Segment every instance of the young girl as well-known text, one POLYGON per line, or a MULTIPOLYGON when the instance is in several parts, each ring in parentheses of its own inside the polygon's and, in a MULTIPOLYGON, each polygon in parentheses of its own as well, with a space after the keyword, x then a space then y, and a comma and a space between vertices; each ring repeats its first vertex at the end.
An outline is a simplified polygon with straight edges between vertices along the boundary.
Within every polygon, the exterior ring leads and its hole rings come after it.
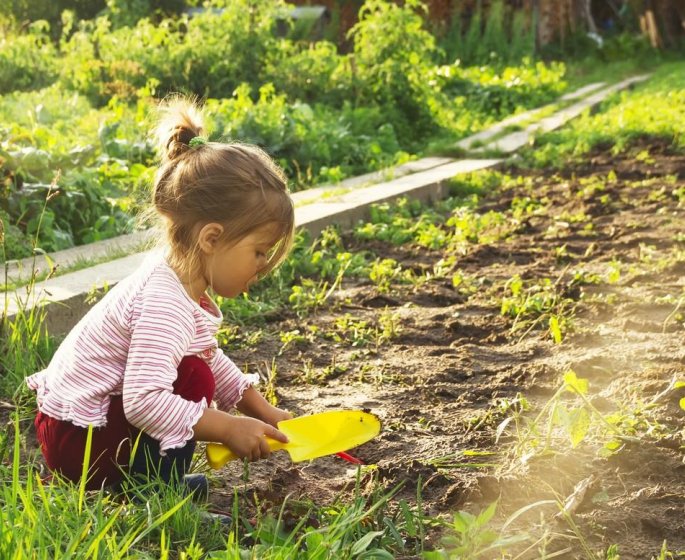
POLYGON ((223 319, 220 311, 207 293, 208 289, 224 297, 234 297, 246 292, 251 284, 278 265, 291 247, 294 224, 294 209, 282 171, 257 146, 205 142, 199 110, 186 100, 178 99, 165 106, 157 133, 162 160, 154 181, 153 207, 165 222, 168 248, 148 258, 141 268, 110 291, 66 337, 46 369, 27 378, 27 385, 37 392, 38 412, 35 421, 38 441, 49 468, 76 482, 81 477, 89 425, 93 427, 87 488, 94 489, 119 482, 126 471, 132 476, 160 476, 164 481, 181 480, 189 467, 197 440, 224 443, 237 455, 254 461, 270 454, 264 435, 285 442, 288 438, 274 427, 290 413, 272 406, 252 387, 258 377, 243 374, 217 346, 215 335, 223 319), (227 412, 235 407, 245 416, 235 416, 227 412), (208 406, 216 398, 218 409, 208 406))

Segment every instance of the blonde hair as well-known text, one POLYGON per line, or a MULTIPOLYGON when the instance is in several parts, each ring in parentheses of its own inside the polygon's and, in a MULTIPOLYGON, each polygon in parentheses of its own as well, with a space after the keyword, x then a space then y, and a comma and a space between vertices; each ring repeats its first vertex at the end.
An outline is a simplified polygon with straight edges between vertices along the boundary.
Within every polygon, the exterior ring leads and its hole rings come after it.
POLYGON ((284 173, 263 150, 256 146, 232 142, 227 143, 196 141, 191 144, 191 140, 204 134, 203 118, 197 105, 187 98, 175 97, 160 105, 160 120, 155 132, 161 161, 155 177, 153 192, 153 208, 165 219, 170 265, 184 275, 192 275, 202 262, 197 240, 198 233, 205 224, 216 222, 223 226, 222 242, 235 243, 255 230, 269 223, 278 227, 278 240, 270 254, 266 268, 259 273, 262 277, 281 263, 291 249, 294 232, 294 209, 284 173))

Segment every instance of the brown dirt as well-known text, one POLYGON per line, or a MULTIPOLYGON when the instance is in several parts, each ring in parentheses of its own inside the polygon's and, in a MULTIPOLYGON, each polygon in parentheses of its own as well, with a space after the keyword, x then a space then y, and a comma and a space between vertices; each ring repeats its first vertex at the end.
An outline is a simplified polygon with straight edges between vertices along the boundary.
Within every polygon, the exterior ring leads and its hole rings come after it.
MULTIPOLYGON (((597 151, 583 164, 554 175, 511 169, 507 172, 527 180, 485 199, 483 209, 507 210, 516 196, 544 201, 547 207, 520 220, 511 236, 497 243, 471 245, 455 262, 474 290, 454 289, 450 278, 433 280, 423 286, 395 285, 389 294, 379 294, 371 283, 347 280, 329 308, 305 319, 286 318, 267 327, 273 333, 315 325, 323 332, 330 329, 334 318, 346 314, 375 323, 383 313, 395 313, 402 333, 390 342, 358 348, 318 336, 309 343, 292 344, 281 354, 278 335, 267 336, 258 345, 230 353, 249 372, 261 368, 275 356, 278 374, 276 385, 280 405, 300 414, 339 408, 369 408, 384 421, 381 436, 351 452, 375 468, 379 480, 389 488, 405 483, 398 495, 414 503, 419 479, 424 508, 428 515, 447 515, 458 510, 477 512, 499 499, 496 526, 521 507, 543 500, 564 500, 578 483, 594 475, 594 481, 572 516, 589 548, 601 558, 606 547, 617 542, 622 560, 657 557, 665 538, 671 551, 685 550, 685 472, 683 440, 684 413, 677 404, 684 391, 664 391, 674 376, 685 381, 685 330, 682 315, 673 312, 685 289, 685 210, 672 191, 685 188, 685 155, 671 153, 659 142, 645 140, 630 154, 618 157, 597 151), (640 444, 627 444, 608 459, 596 455, 608 437, 595 420, 594 437, 573 448, 555 433, 550 452, 523 463, 511 449, 516 440, 510 433, 495 443, 495 429, 505 417, 493 405, 523 394, 535 412, 551 398, 568 369, 589 380, 592 404, 604 414, 623 409, 630 426, 623 433, 640 437, 640 444), (517 273, 527 284, 549 278, 558 292, 576 305, 572 328, 561 344, 554 344, 546 328, 512 332, 513 320, 499 314, 506 281, 517 273), (496 462, 499 468, 440 467, 434 459, 454 453, 460 462, 496 462), (301 382, 306 372, 322 374, 331 363, 339 367, 325 379, 313 384, 301 382), (619 282, 606 281, 612 259, 622 263, 619 282), (493 456, 470 458, 459 455, 466 450, 493 451, 493 456)), ((221 470, 211 500, 222 509, 230 508, 234 485, 245 499, 278 504, 288 496, 326 503, 354 488, 355 468, 334 456, 292 465, 282 453, 251 467, 247 481, 241 480, 242 465, 232 464, 221 470)), ((555 520, 556 505, 539 505, 513 525, 539 537, 545 530, 556 534, 546 551, 569 549, 562 558, 588 558, 568 522, 555 520)), ((368 249, 380 256, 396 258, 405 268, 425 269, 449 254, 416 247, 393 247, 377 241, 365 244, 345 239, 349 250, 368 249)), ((428 545, 437 543, 438 533, 431 534, 428 545)), ((361 480, 370 484, 372 473, 361 480)))

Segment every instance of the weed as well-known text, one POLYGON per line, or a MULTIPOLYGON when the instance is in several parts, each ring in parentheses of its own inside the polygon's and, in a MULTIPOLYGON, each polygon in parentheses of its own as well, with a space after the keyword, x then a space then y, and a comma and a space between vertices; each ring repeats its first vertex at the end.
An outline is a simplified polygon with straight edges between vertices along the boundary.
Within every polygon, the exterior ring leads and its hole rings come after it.
POLYGON ((620 281, 621 277, 621 272, 622 266, 621 262, 614 258, 609 264, 609 269, 606 276, 607 282, 610 284, 616 284, 620 281))
POLYGON ((372 263, 369 273, 369 277, 376 287, 379 293, 389 293, 393 283, 397 281, 406 281, 408 271, 404 271, 399 263, 395 260, 391 258, 381 259, 380 258, 372 263))
POLYGON ((332 329, 324 333, 324 337, 330 339, 339 344, 343 343, 355 347, 363 347, 368 345, 375 340, 375 328, 366 320, 353 318, 351 314, 347 313, 339 317, 334 320, 332 329))
POLYGON ((484 457, 490 457, 497 454, 495 452, 483 451, 473 451, 468 450, 431 458, 423 461, 426 464, 434 467, 440 471, 446 471, 461 468, 475 469, 496 468, 499 464, 488 462, 480 462, 477 458, 484 457))
POLYGON ((256 346, 264 340, 265 334, 261 328, 251 329, 239 325, 223 324, 221 328, 217 331, 216 337, 221 348, 232 350, 256 346))
MULTIPOLYGON (((15 312, 12 318, 8 317, 10 306, 10 293, 5 289, 4 302, 0 324, 0 394, 7 396, 27 391, 23 381, 25 377, 38 371, 47 364, 56 347, 54 340, 49 336, 45 322, 47 311, 36 296, 34 288, 36 275, 34 266, 29 282, 14 294, 15 312)), ((4 265, 4 274, 5 286, 8 282, 8 263, 6 259, 6 237, 0 220, 0 243, 4 265)), ((34 256, 41 252, 37 247, 39 230, 43 222, 41 213, 37 220, 38 224, 33 243, 34 256)), ((43 207, 44 212, 48 201, 46 198, 43 207)))
POLYGON ((577 377, 574 371, 570 370, 564 374, 562 384, 552 397, 548 400, 533 420, 529 418, 517 409, 499 425, 496 431, 497 441, 513 422, 515 442, 513 453, 525 463, 533 456, 553 452, 559 442, 558 434, 560 431, 573 448, 585 441, 592 428, 597 433, 597 437, 605 442, 597 453, 604 456, 614 453, 626 442, 638 442, 636 425, 625 412, 612 415, 604 415, 596 409, 587 396, 589 385, 588 380, 577 377), (571 403, 565 397, 570 395, 574 396, 571 403), (593 423, 593 418, 598 421, 593 423))
POLYGON ((449 250, 462 253, 466 244, 491 243, 504 238, 510 233, 511 225, 507 223, 505 216, 501 212, 489 211, 481 215, 469 207, 461 207, 455 209, 445 224, 451 229, 448 246, 449 250))
POLYGON ((276 406, 278 405, 278 398, 276 390, 277 364, 276 366, 275 357, 270 364, 268 362, 264 362, 264 368, 262 369, 258 368, 258 373, 264 384, 262 391, 263 396, 271 405, 276 406))
POLYGON ((342 364, 338 362, 335 356, 333 356, 329 365, 322 368, 316 368, 311 359, 305 359, 302 364, 302 371, 297 376, 297 382, 304 384, 324 384, 327 380, 335 378, 347 372, 351 367, 347 364, 342 364))
POLYGON ((526 287, 519 276, 515 275, 504 284, 510 295, 503 297, 501 303, 501 314, 510 316, 514 319, 511 329, 512 334, 525 329, 521 338, 525 337, 533 328, 546 321, 548 325, 548 331, 555 342, 559 344, 568 328, 574 312, 575 301, 561 293, 558 281, 554 283, 549 279, 544 279, 540 282, 526 287))
MULTIPOLYGON (((121 558, 134 554, 153 553, 167 549, 170 544, 169 533, 173 533, 175 543, 181 549, 192 546, 198 540, 208 547, 221 546, 222 538, 219 527, 202 523, 197 507, 190 502, 190 496, 182 496, 177 488, 154 481, 144 485, 137 485, 133 500, 124 502, 103 491, 85 492, 85 483, 75 484, 66 481, 57 475, 48 480, 40 479, 36 465, 23 458, 18 418, 15 417, 12 449, 7 449, 11 456, 3 456, 0 466, 0 519, 3 525, 13 527, 13 531, 0 541, 0 555, 4 558, 28 556, 41 559, 83 556, 98 558, 121 558)), ((84 472, 88 471, 89 449, 87 445, 84 472)))
POLYGON ((369 363, 368 361, 363 363, 359 366, 356 381, 360 383, 370 383, 376 387, 392 383, 400 385, 406 382, 400 374, 392 374, 388 372, 389 368, 387 364, 383 363, 369 363))
MULTIPOLYGON (((468 419, 467 424, 467 433, 485 427, 493 426, 496 422, 498 424, 511 413, 511 418, 516 424, 516 430, 518 434, 520 427, 518 423, 522 413, 530 410, 530 403, 521 393, 517 393, 514 398, 502 397, 497 398, 494 402, 487 410, 468 419)), ((498 430, 497 438, 502 433, 498 430)))
MULTIPOLYGON (((497 502, 493 502, 487 508, 476 515, 463 511, 455 513, 451 522, 444 524, 450 533, 441 540, 444 548, 424 554, 425 560, 474 560, 478 558, 495 558, 495 554, 502 557, 507 548, 532 539, 528 533, 515 533, 506 537, 504 531, 497 531, 488 527, 497 509, 497 502)), ((516 514, 506 522, 508 526, 515 518, 516 514)))
POLYGON ((667 540, 664 540, 660 551, 658 557, 652 557, 652 560, 672 560, 676 558, 680 558, 685 557, 685 551, 677 551, 679 552, 670 551, 668 545, 667 540))
POLYGON ((279 337, 282 345, 279 351, 279 355, 283 354, 289 346, 293 345, 302 346, 313 343, 318 332, 318 327, 309 324, 304 332, 298 328, 293 330, 279 333, 279 337))
POLYGON ((378 318, 377 324, 375 330, 375 341, 376 351, 382 345, 398 337, 402 331, 402 327, 400 323, 400 318, 398 314, 386 308, 381 313, 378 318))

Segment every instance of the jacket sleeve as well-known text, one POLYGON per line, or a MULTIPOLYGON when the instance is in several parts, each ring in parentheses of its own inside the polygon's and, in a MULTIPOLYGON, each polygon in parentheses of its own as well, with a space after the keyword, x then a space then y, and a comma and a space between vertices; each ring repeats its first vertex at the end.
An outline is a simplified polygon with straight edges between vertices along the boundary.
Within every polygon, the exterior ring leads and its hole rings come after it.
POLYGON ((156 297, 140 303, 132 320, 131 338, 123 384, 123 407, 127 420, 134 426, 144 431, 151 437, 159 441, 161 454, 166 450, 181 447, 193 437, 193 428, 208 405, 204 399, 198 403, 187 400, 173 393, 173 384, 178 374, 177 369, 193 339, 196 328, 192 313, 172 297, 156 297))
POLYGON ((236 406, 242 397, 244 391, 250 386, 259 383, 259 378, 258 374, 245 374, 236 366, 232 360, 225 355, 221 349, 217 349, 213 362, 210 366, 214 374, 216 383, 215 396, 218 405, 221 410, 227 411, 236 406))

